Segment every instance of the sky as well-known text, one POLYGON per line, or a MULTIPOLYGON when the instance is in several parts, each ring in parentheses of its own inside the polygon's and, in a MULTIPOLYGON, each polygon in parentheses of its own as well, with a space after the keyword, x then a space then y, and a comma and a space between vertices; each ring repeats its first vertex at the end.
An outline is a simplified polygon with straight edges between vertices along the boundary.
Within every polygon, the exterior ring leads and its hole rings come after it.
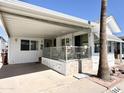
MULTIPOLYGON (((46 8, 60 12, 71 15, 77 17, 91 21, 96 21, 100 18, 100 14, 101 0, 19 0, 22 1, 36 5, 46 8)), ((115 34, 119 36, 124 36, 124 15, 123 11, 124 7, 124 0, 108 0, 107 15, 110 16, 110 15, 114 16, 117 22, 120 27, 122 32, 120 33, 115 34)), ((0 29, 0 35, 3 34, 1 35, 5 36, 3 32, 0 29)))

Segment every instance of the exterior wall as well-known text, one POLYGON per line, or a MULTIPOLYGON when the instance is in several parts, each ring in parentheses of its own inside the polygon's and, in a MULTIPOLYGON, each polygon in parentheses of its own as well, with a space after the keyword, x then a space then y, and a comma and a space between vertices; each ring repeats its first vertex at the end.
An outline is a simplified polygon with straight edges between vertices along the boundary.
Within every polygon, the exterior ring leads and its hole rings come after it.
MULTIPOLYGON (((90 40, 91 44, 90 42, 91 46, 92 52, 91 50, 92 56, 91 57, 93 64, 93 71, 97 71, 98 70, 99 60, 99 53, 94 53, 94 35, 95 34, 91 33, 91 39, 90 40)), ((114 46, 112 43, 112 47, 110 48, 112 48, 112 52, 110 53, 108 53, 108 63, 109 67, 110 67, 114 66, 115 62, 114 51, 114 46)), ((95 27, 93 27, 91 32, 99 32, 100 30, 100 25, 95 23, 94 26, 95 27)), ((107 34, 110 35, 112 35, 112 33, 111 29, 107 26, 106 31, 107 29, 107 34)))
POLYGON ((43 56, 42 55, 42 50, 40 48, 42 42, 43 44, 43 39, 41 38, 30 38, 16 37, 11 37, 9 40, 9 42, 8 51, 9 49, 8 54, 8 63, 11 64, 25 63, 34 62, 38 62, 39 61, 39 57, 43 56), (34 40, 38 41, 38 50, 23 51, 20 50, 21 43, 21 39, 30 40, 34 40))
MULTIPOLYGON (((92 54, 91 58, 93 63, 93 71, 97 71, 99 63, 99 53, 94 53, 94 35, 92 35, 92 54)), ((115 62, 114 51, 114 44, 112 44, 111 50, 113 51, 110 53, 108 53, 108 63, 109 67, 110 67, 114 66, 115 62)))

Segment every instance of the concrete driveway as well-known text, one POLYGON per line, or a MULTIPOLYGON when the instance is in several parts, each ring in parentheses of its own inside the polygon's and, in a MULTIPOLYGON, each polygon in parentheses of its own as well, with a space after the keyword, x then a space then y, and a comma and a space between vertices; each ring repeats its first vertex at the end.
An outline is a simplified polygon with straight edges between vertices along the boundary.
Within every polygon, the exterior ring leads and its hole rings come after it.
POLYGON ((50 70, 49 68, 39 63, 28 63, 26 64, 19 64, 7 65, 3 65, 0 70, 0 79, 8 78, 11 77, 23 75, 32 73, 37 72, 45 71, 50 70))
POLYGON ((56 72, 41 64, 32 63, 30 64, 25 64, 11 65, 3 66, 0 70, 0 93, 105 93, 103 92, 107 89, 97 84, 90 81, 91 80, 85 79, 79 80, 71 76, 64 76, 56 72), (94 91, 96 92, 93 92, 94 91))

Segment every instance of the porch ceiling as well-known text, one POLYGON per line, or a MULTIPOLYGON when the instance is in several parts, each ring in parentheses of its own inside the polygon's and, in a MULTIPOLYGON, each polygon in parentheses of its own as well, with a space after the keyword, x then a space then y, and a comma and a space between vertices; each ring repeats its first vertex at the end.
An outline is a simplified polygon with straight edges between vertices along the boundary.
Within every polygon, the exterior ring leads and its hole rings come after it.
POLYGON ((33 20, 17 16, 6 14, 3 15, 4 19, 4 20, 9 31, 10 36, 23 37, 40 37, 38 38, 42 37, 46 38, 47 36, 47 38, 54 37, 61 35, 68 34, 66 33, 71 33, 76 31, 76 29, 68 27, 62 26, 57 25, 43 22, 41 21, 33 20))

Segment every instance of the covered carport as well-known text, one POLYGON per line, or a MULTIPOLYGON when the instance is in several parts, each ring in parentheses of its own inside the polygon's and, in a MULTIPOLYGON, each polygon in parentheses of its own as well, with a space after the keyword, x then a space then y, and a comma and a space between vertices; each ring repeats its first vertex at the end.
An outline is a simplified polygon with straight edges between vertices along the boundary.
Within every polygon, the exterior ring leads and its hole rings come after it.
POLYGON ((9 1, 1 0, 0 3, 0 17, 6 32, 8 35, 9 39, 9 43, 8 60, 10 64, 21 63, 35 62, 39 60, 39 59, 42 55, 42 48, 44 41, 44 39, 52 38, 56 38, 58 36, 64 35, 69 33, 73 33, 77 31, 81 31, 85 29, 89 29, 90 28, 90 24, 89 26, 88 21, 74 17, 60 13, 50 10, 36 6, 32 5, 19 1, 9 1), (20 43, 22 39, 24 40, 28 39, 29 40, 38 41, 38 49, 35 51, 30 51, 30 48, 29 51, 20 51, 21 47, 20 43))

